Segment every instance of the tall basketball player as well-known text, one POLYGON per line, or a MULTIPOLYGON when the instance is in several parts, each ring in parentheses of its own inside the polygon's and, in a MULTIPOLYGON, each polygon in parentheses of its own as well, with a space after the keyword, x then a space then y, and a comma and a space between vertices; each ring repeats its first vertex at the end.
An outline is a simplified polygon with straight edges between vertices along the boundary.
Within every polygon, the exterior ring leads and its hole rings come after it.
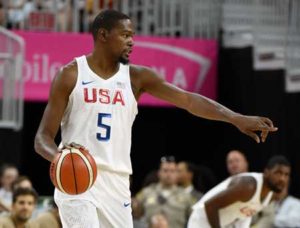
POLYGON ((230 177, 209 191, 194 205, 193 210, 188 223, 188 228, 224 228, 228 227, 241 228, 246 228, 250 227, 251 219, 252 216, 263 209, 271 200, 273 192, 279 193, 284 190, 288 183, 290 174, 290 165, 286 158, 282 156, 274 156, 269 161, 263 173, 243 173, 230 177))
POLYGON ((221 105, 205 97, 179 89, 165 81, 149 68, 128 64, 133 45, 134 30, 130 18, 119 12, 111 10, 101 11, 94 21, 92 28, 94 42, 94 50, 89 55, 78 57, 74 61, 63 67, 54 80, 52 84, 49 100, 35 138, 35 150, 47 160, 52 161, 55 154, 59 151, 54 139, 61 124, 62 144, 73 142, 83 145, 88 148, 94 157, 101 172, 93 187, 83 194, 70 196, 55 189, 55 199, 58 206, 64 227, 106 227, 132 227, 132 220, 130 203, 129 176, 132 171, 130 158, 131 136, 131 128, 137 112, 137 103, 142 93, 146 92, 186 110, 199 117, 231 123, 244 133, 253 138, 256 142, 265 141, 269 132, 278 130, 273 125, 272 121, 265 117, 247 116, 236 113, 221 105), (261 134, 257 135, 258 130, 261 134))

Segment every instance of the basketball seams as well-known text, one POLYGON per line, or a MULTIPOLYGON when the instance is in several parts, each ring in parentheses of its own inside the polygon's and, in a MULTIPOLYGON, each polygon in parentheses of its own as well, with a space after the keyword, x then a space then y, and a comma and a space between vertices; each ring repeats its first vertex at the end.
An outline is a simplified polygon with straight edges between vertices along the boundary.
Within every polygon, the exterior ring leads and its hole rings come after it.
POLYGON ((69 151, 71 158, 72 163, 73 175, 74 179, 75 189, 76 194, 78 194, 77 182, 76 173, 74 165, 73 154, 74 153, 73 150, 75 149, 71 148, 69 151))
POLYGON ((65 158, 68 153, 68 149, 64 149, 62 152, 62 153, 58 161, 56 169, 56 181, 59 188, 62 192, 66 193, 62 185, 61 180, 61 167, 65 158))
POLYGON ((94 181, 93 172, 93 170, 89 161, 89 160, 84 153, 83 154, 80 150, 76 149, 73 151, 72 152, 77 154, 82 158, 84 162, 87 167, 89 174, 89 184, 87 189, 89 189, 92 185, 94 181))

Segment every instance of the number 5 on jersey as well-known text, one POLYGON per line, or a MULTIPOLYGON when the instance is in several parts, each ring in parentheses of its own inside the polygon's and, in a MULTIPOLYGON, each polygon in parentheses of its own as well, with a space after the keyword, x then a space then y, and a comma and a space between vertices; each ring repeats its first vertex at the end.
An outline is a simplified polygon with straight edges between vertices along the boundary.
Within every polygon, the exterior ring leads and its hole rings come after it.
POLYGON ((108 125, 103 123, 105 118, 111 118, 111 114, 107 113, 98 113, 98 124, 97 122, 98 127, 99 127, 105 130, 105 132, 103 133, 97 133, 96 136, 99 141, 108 141, 110 138, 111 128, 112 127, 108 125))

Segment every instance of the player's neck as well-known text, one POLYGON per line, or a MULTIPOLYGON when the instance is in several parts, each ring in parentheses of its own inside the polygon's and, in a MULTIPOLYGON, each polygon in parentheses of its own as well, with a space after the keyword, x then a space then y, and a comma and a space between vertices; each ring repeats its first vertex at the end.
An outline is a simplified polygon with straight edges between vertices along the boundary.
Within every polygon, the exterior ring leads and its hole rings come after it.
POLYGON ((268 194, 271 190, 272 191, 265 180, 264 179, 263 184, 260 197, 261 201, 262 202, 268 194))
POLYGON ((103 71, 107 72, 116 71, 119 67, 119 61, 112 58, 107 57, 107 56, 102 53, 103 54, 99 54, 102 52, 97 51, 93 51, 90 57, 91 57, 92 62, 98 67, 103 71))
POLYGON ((101 55, 97 52, 94 51, 91 55, 87 56, 87 59, 88 61, 94 69, 92 70, 94 70, 101 75, 109 77, 117 72, 119 68, 119 62, 117 61, 111 60, 111 58, 107 58, 103 55, 101 55))

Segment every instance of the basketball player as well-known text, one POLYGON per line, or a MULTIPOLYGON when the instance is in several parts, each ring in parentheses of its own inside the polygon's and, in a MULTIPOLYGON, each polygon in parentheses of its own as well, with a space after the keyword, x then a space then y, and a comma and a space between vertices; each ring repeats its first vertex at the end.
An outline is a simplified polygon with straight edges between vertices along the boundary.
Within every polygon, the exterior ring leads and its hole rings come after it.
POLYGON ((236 113, 208 98, 179 89, 165 81, 150 68, 128 64, 133 45, 133 39, 134 31, 132 23, 128 16, 113 10, 107 10, 99 13, 93 22, 92 29, 94 41, 94 50, 89 55, 79 57, 62 68, 52 83, 49 100, 35 138, 35 151, 51 162, 59 150, 55 143, 54 139, 61 124, 62 145, 75 142, 86 147, 94 157, 99 168, 100 175, 91 189, 83 194, 70 196, 55 189, 55 199, 58 206, 64 227, 106 227, 132 227, 132 220, 130 203, 129 176, 132 171, 130 158, 131 136, 131 128, 137 112, 137 103, 141 95, 146 92, 186 110, 199 117, 231 123, 241 131, 254 139, 257 143, 265 141, 269 132, 273 132, 277 130, 273 125, 272 121, 265 117, 247 116, 236 113), (255 133, 261 132, 260 137, 255 133))
POLYGON ((269 161, 263 173, 243 173, 230 177, 216 186, 208 192, 194 205, 193 210, 188 223, 188 228, 215 228, 226 227, 243 228, 250 227, 251 219, 252 216, 263 209, 271 200, 273 192, 279 193, 284 190, 288 183, 290 174, 290 165, 284 156, 274 156, 269 161))

